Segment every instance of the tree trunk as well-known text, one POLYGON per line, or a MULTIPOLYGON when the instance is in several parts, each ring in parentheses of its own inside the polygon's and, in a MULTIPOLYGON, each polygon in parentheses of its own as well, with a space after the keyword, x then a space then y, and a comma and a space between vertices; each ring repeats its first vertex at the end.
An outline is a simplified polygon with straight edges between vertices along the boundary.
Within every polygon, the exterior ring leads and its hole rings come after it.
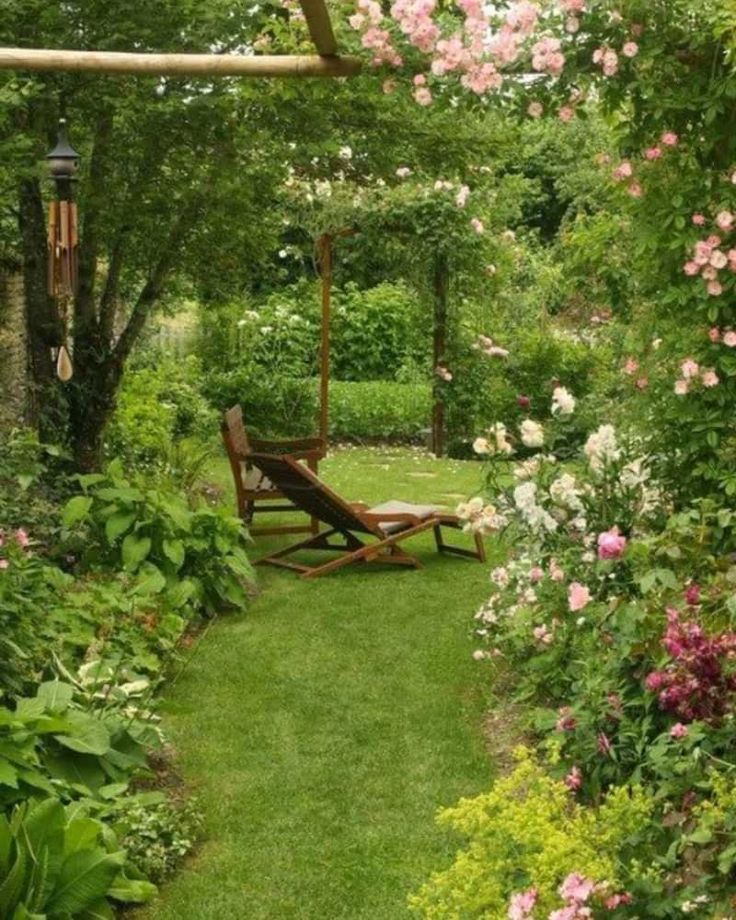
POLYGON ((22 241, 23 261, 23 277, 30 380, 28 413, 29 421, 37 427, 41 439, 50 442, 58 442, 66 427, 66 403, 62 389, 57 379, 51 349, 63 342, 63 330, 56 303, 48 292, 47 267, 47 231, 40 185, 36 178, 24 178, 19 183, 19 227, 22 241))
MULTIPOLYGON (((444 361, 446 348, 449 280, 449 267, 446 255, 439 253, 435 259, 433 274, 434 307, 433 316, 433 359, 435 371, 444 361)), ((435 372, 433 380, 432 443, 432 452, 439 457, 444 454, 445 410, 443 388, 443 383, 435 372)))

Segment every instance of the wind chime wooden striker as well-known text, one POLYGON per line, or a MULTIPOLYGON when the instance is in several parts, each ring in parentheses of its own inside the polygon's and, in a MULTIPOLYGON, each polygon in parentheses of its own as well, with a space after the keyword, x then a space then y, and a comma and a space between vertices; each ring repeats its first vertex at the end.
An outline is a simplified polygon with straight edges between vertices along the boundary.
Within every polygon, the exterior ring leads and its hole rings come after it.
POLYGON ((77 290, 78 280, 78 251, 79 243, 77 206, 73 194, 73 186, 79 166, 79 156, 69 143, 65 119, 60 119, 57 144, 47 156, 49 172, 56 185, 56 198, 49 203, 48 237, 48 293, 56 301, 62 330, 56 358, 57 375, 64 383, 71 378, 73 371, 68 345, 68 321, 69 307, 77 290))

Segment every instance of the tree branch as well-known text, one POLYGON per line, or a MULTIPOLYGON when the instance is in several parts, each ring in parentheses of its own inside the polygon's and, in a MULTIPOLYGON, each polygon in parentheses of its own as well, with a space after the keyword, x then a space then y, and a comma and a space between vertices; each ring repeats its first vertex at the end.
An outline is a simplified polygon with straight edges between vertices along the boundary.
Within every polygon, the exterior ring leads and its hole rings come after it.
POLYGON ((82 334, 90 329, 96 322, 94 298, 99 244, 99 230, 100 218, 105 201, 106 161, 112 134, 112 115, 107 110, 99 119, 97 123, 90 162, 90 171, 88 185, 89 192, 84 211, 79 252, 79 288, 75 299, 74 326, 75 335, 82 334))
POLYGON ((113 354, 116 362, 121 365, 127 358, 140 335, 150 314, 162 295, 165 283, 182 250, 184 241, 193 227, 197 214, 200 197, 185 205, 177 218, 165 243, 162 248, 160 257, 139 296, 127 324, 118 341, 113 354))
POLYGON ((119 233, 113 245, 104 287, 100 298, 99 315, 100 336, 106 345, 111 345, 113 339, 119 282, 124 260, 124 252, 128 228, 122 228, 119 233))

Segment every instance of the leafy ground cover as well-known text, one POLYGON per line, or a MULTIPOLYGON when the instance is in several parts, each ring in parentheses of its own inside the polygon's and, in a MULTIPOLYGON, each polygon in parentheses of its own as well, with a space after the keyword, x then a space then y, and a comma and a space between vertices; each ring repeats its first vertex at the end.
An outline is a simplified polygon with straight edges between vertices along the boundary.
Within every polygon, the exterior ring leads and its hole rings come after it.
MULTIPOLYGON (((165 701, 165 730, 177 749, 178 764, 206 812, 207 838, 187 871, 180 873, 141 916, 147 918, 351 918, 397 918, 407 914, 406 895, 453 853, 453 845, 433 823, 436 808, 486 788, 493 768, 482 738, 483 689, 474 674, 466 611, 487 595, 488 567, 433 555, 430 541, 418 538, 415 545, 427 567, 419 572, 349 570, 309 584, 288 573, 261 571, 260 594, 246 615, 220 620, 199 643, 190 664, 165 701)), ((349 497, 371 501, 394 496, 452 506, 478 488, 479 464, 433 460, 420 451, 347 449, 336 452, 324 465, 324 478, 349 497)), ((212 473, 225 486, 228 474, 222 463, 212 473)))

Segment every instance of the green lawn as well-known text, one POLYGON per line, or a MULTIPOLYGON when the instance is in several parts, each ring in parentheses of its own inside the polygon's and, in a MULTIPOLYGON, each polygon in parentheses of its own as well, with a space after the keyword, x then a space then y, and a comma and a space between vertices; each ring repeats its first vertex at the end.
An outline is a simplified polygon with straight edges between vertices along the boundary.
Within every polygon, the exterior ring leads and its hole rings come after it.
MULTIPOLYGON (((302 918, 310 920, 390 920, 407 916, 406 897, 433 869, 447 864, 456 844, 433 824, 437 808, 486 788, 493 772, 481 735, 483 681, 472 661, 469 626, 473 609, 488 594, 488 567, 469 560, 433 555, 430 537, 421 536, 411 544, 427 565, 423 570, 348 569, 308 583, 288 572, 259 569, 260 594, 246 615, 223 617, 199 644, 191 664, 165 700, 165 727, 175 746, 180 770, 199 798, 207 816, 207 838, 196 855, 141 917, 198 920, 246 920, 302 918)), ((324 463, 323 477, 350 499, 372 502, 393 497, 453 506, 478 488, 479 465, 433 459, 420 451, 346 449, 324 463)), ((227 467, 219 462, 212 476, 226 483, 227 467)))

